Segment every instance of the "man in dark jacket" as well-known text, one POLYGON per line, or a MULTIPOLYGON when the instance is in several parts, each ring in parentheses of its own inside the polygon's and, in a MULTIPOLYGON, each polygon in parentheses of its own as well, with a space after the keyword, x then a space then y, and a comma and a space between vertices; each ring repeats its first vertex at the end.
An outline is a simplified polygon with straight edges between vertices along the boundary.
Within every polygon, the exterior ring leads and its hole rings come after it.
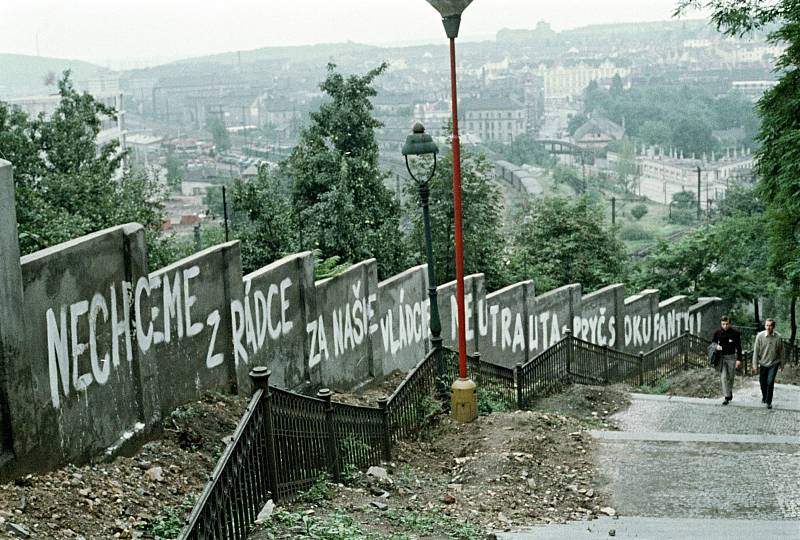
POLYGON ((716 344, 716 348, 719 352, 721 357, 720 364, 720 376, 722 389, 724 396, 724 400, 722 405, 727 405, 732 399, 733 384, 734 382, 735 370, 741 367, 742 355, 741 339, 739 332, 732 328, 729 316, 722 316, 720 321, 721 323, 721 328, 715 332, 712 338, 712 342, 716 344))

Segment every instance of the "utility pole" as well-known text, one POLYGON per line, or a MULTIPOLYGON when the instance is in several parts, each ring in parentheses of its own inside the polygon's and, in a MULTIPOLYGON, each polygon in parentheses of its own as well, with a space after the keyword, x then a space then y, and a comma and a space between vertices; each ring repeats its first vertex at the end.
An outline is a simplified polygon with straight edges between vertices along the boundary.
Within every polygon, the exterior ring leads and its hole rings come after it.
POLYGON ((615 224, 616 219, 616 198, 612 197, 611 201, 612 205, 612 228, 615 224))
POLYGON ((697 173, 697 218, 699 222, 701 215, 701 169, 698 165, 696 169, 697 173))

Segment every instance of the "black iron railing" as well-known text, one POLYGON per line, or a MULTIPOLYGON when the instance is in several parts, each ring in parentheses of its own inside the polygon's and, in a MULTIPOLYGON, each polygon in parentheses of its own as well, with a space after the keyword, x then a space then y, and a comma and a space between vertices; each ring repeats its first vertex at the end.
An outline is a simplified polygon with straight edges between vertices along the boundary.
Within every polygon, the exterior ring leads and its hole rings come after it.
MULTIPOLYGON (((261 506, 268 500, 290 500, 326 475, 338 482, 346 466, 362 467, 389 460, 394 443, 419 431, 431 417, 446 408, 448 389, 457 376, 458 355, 455 351, 446 348, 432 350, 406 377, 389 398, 380 400, 375 408, 332 402, 330 390, 322 390, 313 398, 268 386, 269 371, 257 367, 251 372, 256 392, 188 520, 181 538, 244 539, 261 506)), ((648 352, 635 355, 580 340, 567 331, 561 340, 526 363, 511 369, 482 360, 478 353, 468 356, 468 371, 478 386, 513 408, 526 408, 535 398, 550 394, 570 382, 597 384, 624 382, 636 385, 650 384, 681 369, 704 366, 707 341, 686 333, 648 352)))

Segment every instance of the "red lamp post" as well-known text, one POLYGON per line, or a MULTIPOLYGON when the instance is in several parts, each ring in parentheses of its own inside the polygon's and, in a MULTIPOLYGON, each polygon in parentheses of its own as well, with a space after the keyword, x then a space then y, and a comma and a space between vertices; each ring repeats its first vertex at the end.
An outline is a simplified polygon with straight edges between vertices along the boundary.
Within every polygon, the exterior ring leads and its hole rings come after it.
POLYGON ((455 381, 452 388, 451 412, 455 418, 464 421, 473 421, 477 416, 477 404, 475 392, 475 384, 467 378, 466 351, 466 326, 464 276, 463 243, 460 162, 460 145, 458 127, 457 94, 455 51, 455 39, 458 34, 462 13, 473 0, 427 0, 441 15, 450 46, 450 69, 453 137, 452 142, 453 166, 453 195, 454 199, 455 245, 458 321, 459 380, 455 381))

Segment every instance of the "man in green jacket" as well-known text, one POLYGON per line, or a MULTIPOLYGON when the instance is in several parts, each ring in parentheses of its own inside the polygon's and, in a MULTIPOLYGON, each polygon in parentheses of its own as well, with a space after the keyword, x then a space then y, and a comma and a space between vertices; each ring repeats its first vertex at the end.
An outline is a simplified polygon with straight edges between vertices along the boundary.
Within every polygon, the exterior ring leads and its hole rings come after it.
POLYGON ((772 403, 775 379, 778 370, 783 371, 784 350, 782 338, 774 332, 776 322, 772 319, 766 319, 765 324, 765 330, 757 334, 753 348, 753 370, 758 369, 762 396, 762 403, 766 403, 768 409, 772 409, 772 403))

